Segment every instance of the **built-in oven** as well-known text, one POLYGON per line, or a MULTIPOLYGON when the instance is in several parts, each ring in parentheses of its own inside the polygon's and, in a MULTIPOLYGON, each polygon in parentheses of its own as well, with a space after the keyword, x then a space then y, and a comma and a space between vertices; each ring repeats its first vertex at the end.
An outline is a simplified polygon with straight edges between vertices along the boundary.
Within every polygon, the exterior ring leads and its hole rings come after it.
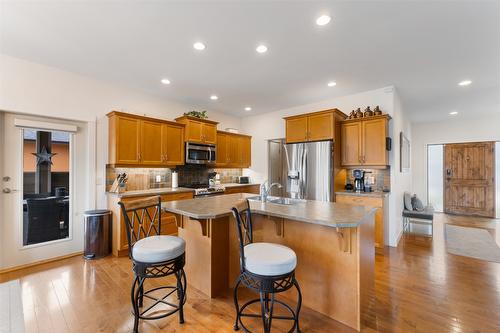
POLYGON ((191 143, 187 142, 186 145, 186 151, 185 155, 187 164, 200 164, 211 165, 215 164, 216 160, 216 145, 207 145, 191 143))

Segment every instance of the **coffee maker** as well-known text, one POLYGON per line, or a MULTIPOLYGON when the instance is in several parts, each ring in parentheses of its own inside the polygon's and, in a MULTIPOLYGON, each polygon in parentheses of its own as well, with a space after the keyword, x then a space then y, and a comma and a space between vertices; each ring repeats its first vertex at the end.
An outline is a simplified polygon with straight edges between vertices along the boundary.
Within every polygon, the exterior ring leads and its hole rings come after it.
POLYGON ((354 178, 354 191, 357 192, 364 192, 364 171, 359 169, 354 169, 356 170, 353 170, 352 174, 354 178))

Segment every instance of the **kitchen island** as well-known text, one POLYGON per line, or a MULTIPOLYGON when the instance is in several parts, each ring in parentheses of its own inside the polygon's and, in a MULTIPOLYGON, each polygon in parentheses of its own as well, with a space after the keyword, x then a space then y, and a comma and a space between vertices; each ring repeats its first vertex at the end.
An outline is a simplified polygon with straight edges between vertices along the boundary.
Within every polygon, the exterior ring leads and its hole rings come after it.
MULTIPOLYGON (((293 249, 297 255, 296 275, 303 293, 303 305, 345 324, 359 331, 364 321, 370 321, 371 308, 374 304, 373 296, 374 280, 374 208, 315 201, 302 201, 289 205, 266 203, 251 200, 250 205, 253 221, 254 242, 269 242, 283 244, 293 249)), ((228 289, 233 286, 239 274, 239 252, 235 221, 230 210, 238 200, 256 196, 242 193, 187 200, 166 202, 162 204, 165 211, 175 214, 180 237, 186 239, 186 274, 190 285, 211 297, 227 294, 228 289)), ((290 299, 295 299, 293 292, 288 290, 290 299)))

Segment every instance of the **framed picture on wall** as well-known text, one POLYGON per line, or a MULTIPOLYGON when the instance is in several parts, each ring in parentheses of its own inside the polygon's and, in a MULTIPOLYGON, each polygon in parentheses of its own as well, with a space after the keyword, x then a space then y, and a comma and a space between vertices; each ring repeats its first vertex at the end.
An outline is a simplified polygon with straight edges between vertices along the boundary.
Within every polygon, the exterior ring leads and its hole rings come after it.
POLYGON ((403 132, 400 132, 400 171, 401 173, 405 173, 410 171, 410 142, 403 132))

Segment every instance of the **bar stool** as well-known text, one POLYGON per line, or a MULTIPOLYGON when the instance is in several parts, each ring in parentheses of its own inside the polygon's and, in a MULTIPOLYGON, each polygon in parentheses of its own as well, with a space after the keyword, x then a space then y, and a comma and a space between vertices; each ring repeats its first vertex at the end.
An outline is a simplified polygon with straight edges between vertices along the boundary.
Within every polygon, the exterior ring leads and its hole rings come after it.
POLYGON ((272 320, 293 320, 293 325, 288 332, 295 332, 300 333, 299 322, 299 316, 302 300, 301 290, 295 276, 295 271, 297 260, 295 252, 286 246, 270 243, 253 243, 252 222, 248 200, 241 200, 231 209, 236 220, 240 252, 240 273, 234 289, 234 300, 236 311, 236 318, 234 326, 235 332, 241 327, 245 333, 251 333, 243 323, 240 317, 247 317, 262 318, 264 333, 270 333, 272 320), (288 290, 295 285, 299 295, 295 311, 287 304, 275 298, 275 294, 288 290), (260 297, 247 302, 240 308, 238 302, 238 288, 240 284, 254 291, 259 293, 260 297), (274 303, 279 303, 290 312, 290 316, 283 316, 273 315, 274 303), (243 312, 250 305, 259 302, 261 306, 261 315, 243 312))
POLYGON ((134 332, 138 332, 139 319, 148 320, 160 319, 179 311, 179 322, 184 324, 183 307, 186 301, 186 276, 183 268, 185 264, 185 241, 180 237, 161 235, 161 200, 160 196, 126 202, 119 202, 124 219, 128 242, 129 256, 132 261, 135 278, 131 290, 131 296, 134 318, 134 332), (144 283, 146 279, 164 277, 175 274, 176 286, 161 286, 144 291, 144 283), (151 314, 146 314, 160 304, 167 305, 170 309, 162 310, 159 315, 156 310, 151 314), (155 302, 141 312, 144 297, 155 302), (166 299, 176 291, 178 303, 174 304, 166 299), (162 297, 157 298, 151 294, 159 290, 166 290, 166 294, 162 297))

